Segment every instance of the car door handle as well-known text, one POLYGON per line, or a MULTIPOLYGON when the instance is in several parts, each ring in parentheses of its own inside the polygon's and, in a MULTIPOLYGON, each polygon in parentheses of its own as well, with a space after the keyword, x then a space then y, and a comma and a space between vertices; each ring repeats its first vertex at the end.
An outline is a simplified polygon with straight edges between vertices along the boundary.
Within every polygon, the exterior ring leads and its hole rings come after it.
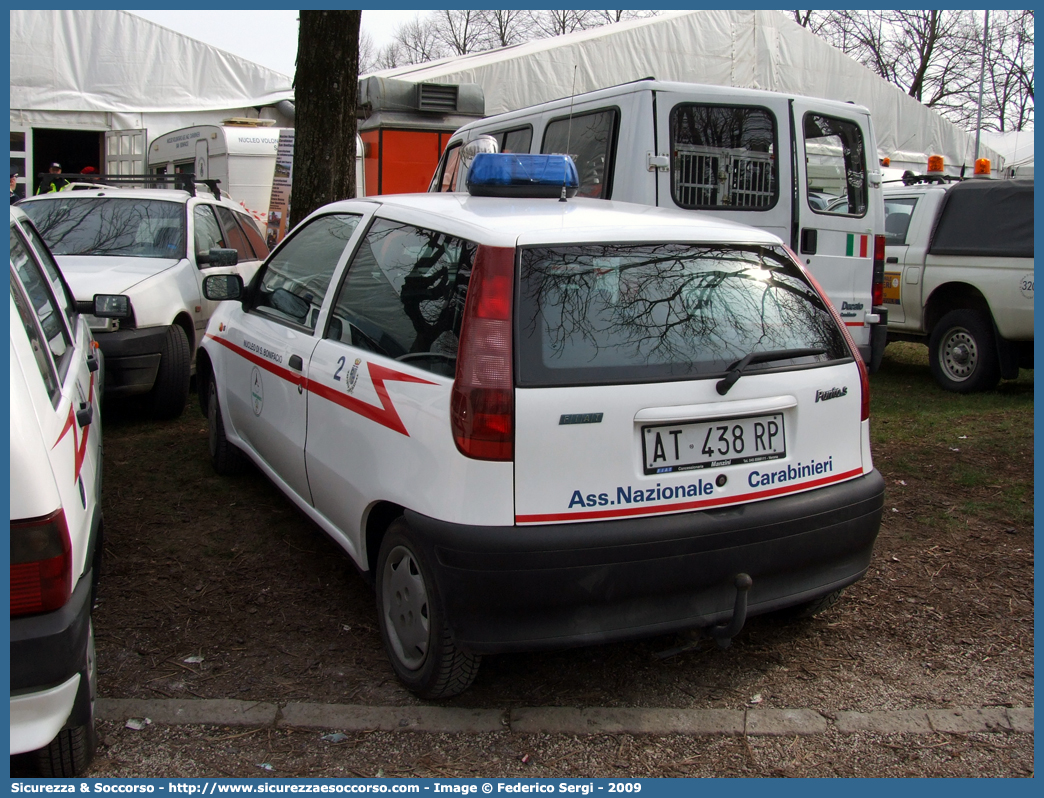
POLYGON ((891 263, 898 264, 899 261, 897 256, 891 256, 886 258, 886 263, 891 263))
POLYGON ((84 402, 80 404, 80 408, 76 413, 76 418, 78 423, 81 428, 88 426, 92 422, 94 409, 93 404, 88 404, 84 402))
POLYGON ((295 354, 289 357, 288 363, 289 367, 300 372, 303 368, 303 361, 300 356, 295 354))
POLYGON ((801 230, 800 243, 800 250, 801 254, 817 254, 817 247, 818 231, 815 229, 806 228, 801 230))
POLYGON ((86 354, 86 363, 89 370, 92 373, 97 371, 99 367, 99 363, 97 357, 92 353, 86 354))

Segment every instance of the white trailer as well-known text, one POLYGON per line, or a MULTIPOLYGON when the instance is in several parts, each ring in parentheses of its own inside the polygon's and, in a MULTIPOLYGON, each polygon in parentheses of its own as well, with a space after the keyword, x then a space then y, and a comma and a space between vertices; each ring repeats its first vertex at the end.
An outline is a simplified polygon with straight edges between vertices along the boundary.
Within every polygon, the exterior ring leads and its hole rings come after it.
MULTIPOLYGON (((201 125, 175 130, 155 138, 149 147, 148 168, 152 174, 169 174, 181 172, 194 172, 197 178, 218 179, 221 190, 239 203, 264 227, 269 209, 280 128, 264 124, 272 120, 227 120, 223 126, 201 125)), ((356 196, 365 196, 361 145, 357 136, 356 149, 356 196)))

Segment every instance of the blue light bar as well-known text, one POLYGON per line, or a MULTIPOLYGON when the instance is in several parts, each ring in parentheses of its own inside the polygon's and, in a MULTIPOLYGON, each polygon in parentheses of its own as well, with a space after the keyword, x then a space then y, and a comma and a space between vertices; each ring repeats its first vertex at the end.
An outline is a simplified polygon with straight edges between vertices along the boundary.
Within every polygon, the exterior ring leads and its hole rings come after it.
POLYGON ((467 175, 467 185, 469 193, 474 196, 524 197, 537 198, 560 198, 564 185, 567 197, 575 196, 579 186, 578 174, 572 159, 569 155, 502 153, 479 153, 475 157, 467 175))

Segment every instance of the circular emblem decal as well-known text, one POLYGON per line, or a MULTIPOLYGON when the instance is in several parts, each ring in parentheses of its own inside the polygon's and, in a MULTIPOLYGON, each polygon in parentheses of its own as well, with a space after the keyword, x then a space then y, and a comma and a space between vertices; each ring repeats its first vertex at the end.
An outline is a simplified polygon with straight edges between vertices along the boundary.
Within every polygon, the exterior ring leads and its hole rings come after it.
POLYGON ((1023 296, 1031 300, 1034 298, 1034 273, 1028 273, 1020 281, 1020 290, 1023 296))
POLYGON ((251 395, 253 412, 259 417, 263 408, 263 388, 260 370, 255 366, 252 371, 251 380, 251 395))

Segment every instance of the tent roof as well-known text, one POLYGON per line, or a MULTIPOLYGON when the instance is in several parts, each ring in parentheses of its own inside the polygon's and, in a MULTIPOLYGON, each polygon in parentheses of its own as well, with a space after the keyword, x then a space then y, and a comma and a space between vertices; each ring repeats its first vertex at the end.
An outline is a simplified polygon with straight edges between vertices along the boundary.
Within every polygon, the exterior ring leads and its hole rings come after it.
POLYGON ((11 109, 78 112, 164 112, 201 111, 268 105, 294 97, 291 78, 121 10, 10 10, 10 35, 11 109))
MULTIPOLYGON (((481 84, 486 97, 486 114, 495 114, 647 77, 663 80, 762 89, 858 103, 871 109, 880 156, 925 167, 927 154, 942 154, 951 167, 973 162, 974 138, 778 11, 671 11, 656 17, 626 22, 475 54, 375 72, 377 76, 420 82, 481 84)), ((996 153, 987 153, 998 169, 1003 163, 996 153)))

